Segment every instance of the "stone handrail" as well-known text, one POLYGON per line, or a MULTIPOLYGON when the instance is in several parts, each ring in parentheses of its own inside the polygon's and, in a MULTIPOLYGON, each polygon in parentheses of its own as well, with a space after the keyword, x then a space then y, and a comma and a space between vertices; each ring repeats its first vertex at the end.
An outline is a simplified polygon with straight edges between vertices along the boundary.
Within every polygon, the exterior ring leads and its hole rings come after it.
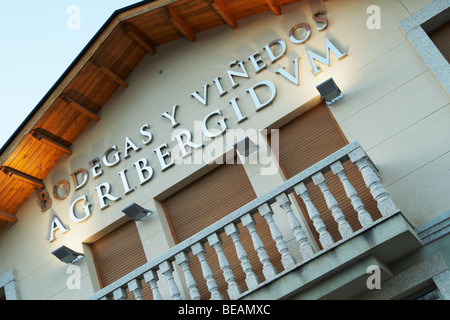
POLYGON ((253 216, 259 212, 269 226, 272 237, 281 256, 281 262, 285 270, 295 267, 296 263, 287 246, 280 231, 273 218, 272 204, 277 203, 283 210, 298 244, 303 263, 318 254, 308 241, 299 221, 293 213, 288 195, 294 192, 302 199, 310 219, 319 236, 319 240, 324 250, 331 247, 335 244, 317 210, 309 197, 309 192, 305 183, 311 180, 321 191, 330 210, 338 226, 338 230, 344 241, 354 233, 327 186, 327 182, 323 174, 331 170, 340 180, 349 199, 358 215, 358 219, 364 229, 374 223, 347 177, 342 162, 349 159, 359 170, 367 187, 376 201, 379 210, 384 218, 400 211, 396 206, 382 184, 374 166, 358 142, 353 142, 320 161, 263 195, 257 198, 209 226, 123 277, 93 294, 89 299, 127 299, 127 287, 137 300, 141 299, 142 280, 151 287, 154 299, 162 299, 158 285, 159 278, 157 270, 166 278, 171 298, 177 300, 181 299, 181 293, 175 281, 173 263, 179 265, 184 273, 185 283, 191 299, 196 300, 201 298, 190 270, 188 253, 190 252, 199 259, 203 275, 212 299, 223 299, 206 259, 204 243, 208 242, 215 250, 225 279, 228 285, 228 294, 231 299, 238 299, 243 293, 236 282, 229 263, 221 247, 221 233, 233 239, 237 255, 246 276, 245 280, 249 291, 257 289, 260 284, 247 258, 247 254, 239 239, 237 226, 240 222, 250 233, 254 248, 257 252, 266 282, 275 278, 277 274, 257 233, 253 216))

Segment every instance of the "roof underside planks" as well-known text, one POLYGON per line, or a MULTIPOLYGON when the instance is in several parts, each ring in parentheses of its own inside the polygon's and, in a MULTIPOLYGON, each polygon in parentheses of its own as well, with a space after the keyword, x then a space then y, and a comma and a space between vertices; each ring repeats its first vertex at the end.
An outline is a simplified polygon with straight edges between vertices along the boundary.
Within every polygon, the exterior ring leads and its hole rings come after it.
POLYGON ((300 1, 298 0, 158 0, 142 2, 115 12, 108 21, 80 54, 1 150, 0 161, 0 231, 8 224, 17 222, 16 213, 35 190, 41 190, 44 185, 42 181, 62 156, 70 156, 72 144, 88 125, 92 121, 102 121, 97 114, 119 87, 127 87, 126 79, 147 53, 157 54, 157 46, 183 38, 195 41, 198 33, 226 24, 232 29, 238 27, 239 20, 270 10, 276 15, 281 14, 281 6, 300 1))

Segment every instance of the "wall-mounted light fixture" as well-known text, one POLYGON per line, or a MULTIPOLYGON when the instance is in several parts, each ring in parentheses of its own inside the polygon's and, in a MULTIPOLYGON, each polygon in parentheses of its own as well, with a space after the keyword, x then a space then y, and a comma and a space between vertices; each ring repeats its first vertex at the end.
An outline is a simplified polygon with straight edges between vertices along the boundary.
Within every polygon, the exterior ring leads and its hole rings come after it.
POLYGON ((332 78, 330 78, 316 87, 320 94, 327 104, 327 105, 331 105, 337 101, 343 98, 344 96, 341 91, 338 87, 335 82, 332 78))
POLYGON ((238 151, 240 155, 247 157, 251 154, 259 149, 259 146, 252 141, 247 135, 246 137, 239 141, 234 144, 234 148, 238 151))
POLYGON ((52 254, 56 256, 57 258, 63 262, 68 263, 75 263, 84 257, 84 255, 80 253, 76 252, 69 248, 63 245, 57 249, 52 252, 52 254))
POLYGON ((135 203, 132 203, 132 204, 122 210, 122 212, 126 214, 129 218, 135 221, 142 221, 148 218, 153 212, 144 208, 139 205, 135 203))

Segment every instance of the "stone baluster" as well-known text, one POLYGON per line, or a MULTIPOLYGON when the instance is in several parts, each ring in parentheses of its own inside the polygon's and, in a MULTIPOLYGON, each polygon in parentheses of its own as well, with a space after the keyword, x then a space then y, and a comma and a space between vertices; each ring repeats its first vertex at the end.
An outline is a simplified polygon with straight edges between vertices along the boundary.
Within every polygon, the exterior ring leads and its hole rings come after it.
POLYGON ((144 280, 149 284, 152 291, 153 296, 153 300, 162 300, 162 297, 159 291, 159 289, 157 283, 158 279, 159 279, 156 271, 154 270, 150 270, 144 274, 144 280))
POLYGON ((114 300, 127 300, 125 299, 129 296, 128 295, 125 288, 119 287, 113 291, 113 294, 114 300))
POLYGON ((214 248, 216 252, 221 270, 223 271, 224 278, 228 285, 227 291, 230 299, 238 299, 242 292, 239 286, 235 280, 235 277, 231 269, 230 264, 224 253, 222 249, 222 241, 220 237, 217 233, 213 233, 207 237, 209 245, 214 248))
POLYGON ((134 279, 127 283, 130 293, 131 292, 133 292, 134 295, 136 300, 143 300, 141 293, 142 287, 141 281, 137 279, 134 279))
POLYGON ((293 213, 291 206, 291 202, 285 193, 283 193, 276 197, 276 201, 285 212, 286 214, 291 228, 294 233, 296 239, 300 246, 300 252, 305 260, 311 259, 314 255, 314 251, 312 247, 309 243, 304 232, 303 231, 300 223, 293 213))
POLYGON ((266 203, 258 208, 260 215, 267 221, 272 237, 276 244, 278 250, 281 255, 281 261, 284 268, 286 270, 293 268, 297 262, 295 260, 289 252, 285 241, 284 240, 283 236, 275 222, 273 218, 273 212, 270 206, 266 203))
POLYGON ((166 260, 159 265, 159 268, 162 274, 166 277, 168 284, 170 293, 173 300, 181 300, 180 292, 175 282, 173 275, 173 268, 172 263, 166 260))
POLYGON ((196 282, 191 272, 188 264, 189 264, 190 260, 188 254, 184 252, 181 252, 175 255, 175 262, 182 267, 185 277, 187 286, 192 300, 200 300, 200 294, 196 286, 196 282))
POLYGON ((238 259, 240 260, 241 264, 243 270, 246 275, 245 281, 249 290, 257 288, 259 284, 259 280, 256 274, 254 273, 246 252, 240 241, 239 236, 239 231, 237 227, 233 222, 225 226, 225 231, 227 235, 231 238, 235 246, 236 251, 238 259))
POLYGON ((206 260, 205 253, 206 251, 202 242, 198 242, 191 246, 192 252, 199 260, 201 265, 203 276, 206 281, 207 287, 211 294, 211 300, 223 300, 222 294, 218 291, 218 287, 216 282, 214 279, 213 274, 206 260))
POLYGON ((353 234, 352 228, 346 220, 344 215, 342 211, 339 207, 338 203, 330 191, 327 184, 327 180, 321 172, 318 172, 311 177, 315 185, 319 187, 323 195, 326 202, 327 206, 331 211, 332 215, 334 219, 338 225, 338 229, 343 239, 347 238, 353 234))
POLYGON ((319 236, 319 240, 323 248, 329 248, 334 244, 334 240, 330 234, 326 229, 325 224, 321 218, 319 213, 315 206, 311 200, 309 195, 309 191, 306 186, 302 181, 301 183, 295 186, 294 189, 297 194, 302 200, 305 205, 306 209, 315 229, 319 236))
POLYGON ((362 227, 366 227, 370 226, 373 222, 373 220, 369 213, 365 210, 364 205, 357 193, 357 192, 346 176, 346 172, 344 167, 340 161, 337 161, 330 166, 333 172, 340 180, 343 186, 347 196, 351 203, 354 209, 358 214, 358 219, 362 227))
POLYGON ((253 245, 256 251, 257 251, 258 257, 260 261, 263 266, 263 273, 266 280, 271 280, 276 276, 277 272, 275 268, 270 261, 269 255, 265 249, 264 244, 261 239, 257 233, 255 226, 255 221, 252 215, 247 213, 241 217, 241 221, 243 226, 248 229, 252 239, 253 245))
POLYGON ((349 153, 349 157, 352 162, 357 166, 361 174, 366 185, 369 189, 373 197, 377 202, 377 206, 379 210, 383 217, 391 215, 400 211, 397 207, 384 187, 381 183, 381 181, 370 162, 366 154, 363 149, 360 147, 349 153))

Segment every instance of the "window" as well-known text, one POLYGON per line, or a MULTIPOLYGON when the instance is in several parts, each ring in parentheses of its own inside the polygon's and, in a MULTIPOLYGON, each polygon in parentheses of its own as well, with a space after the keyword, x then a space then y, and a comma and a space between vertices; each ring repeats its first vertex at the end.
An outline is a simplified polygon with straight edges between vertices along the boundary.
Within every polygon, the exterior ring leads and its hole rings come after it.
POLYGON ((450 43, 449 38, 450 5, 448 1, 435 0, 431 4, 420 10, 401 22, 400 26, 419 53, 438 79, 450 95, 450 75, 449 52, 450 43))
MULTIPOLYGON (((280 128, 279 135, 279 159, 280 165, 287 179, 291 178, 348 144, 347 140, 335 120, 327 106, 323 103, 307 111, 280 128)), ((348 161, 344 161, 343 165, 348 179, 356 190, 362 202, 374 221, 381 217, 377 205, 366 186, 358 169, 348 161)), ((355 231, 361 228, 356 211, 347 197, 340 181, 331 171, 324 174, 327 181, 329 189, 337 201, 346 219, 355 231)), ((329 209, 319 188, 311 181, 306 184, 312 200, 334 241, 338 241, 342 238, 339 232, 338 227, 329 209)), ((297 198, 305 216, 317 240, 318 236, 312 225, 302 201, 297 198)))
MULTIPOLYGON (((102 288, 114 282, 147 262, 145 254, 138 232, 136 225, 134 221, 128 221, 122 225, 96 241, 90 245, 94 259, 99 281, 102 288)), ((145 286, 141 293, 144 299, 151 299, 151 291, 149 286, 145 286)))
POLYGON ((430 38, 448 62, 450 63, 450 22, 446 22, 444 25, 440 26, 429 32, 428 33, 428 34, 430 38))
POLYGON ((440 295, 439 297, 438 289, 434 286, 429 286, 415 292, 412 294, 404 298, 403 300, 441 300, 440 295))
MULTIPOLYGON (((241 164, 223 164, 198 179, 179 191, 164 200, 162 204, 171 227, 174 240, 178 243, 188 238, 256 198, 256 195, 245 171, 241 164)), ((267 224, 261 216, 257 214, 254 217, 256 222, 255 227, 258 234, 264 243, 265 249, 278 271, 283 270, 279 253, 273 241, 267 224)), ((232 239, 223 234, 221 238, 223 242, 222 248, 230 264, 237 283, 244 291, 246 290, 245 275, 238 260, 232 239)), ((239 238, 247 253, 256 275, 263 281, 262 266, 254 249, 249 232, 239 223, 238 227, 240 231, 239 238)), ((225 281, 217 259, 215 250, 205 243, 206 253, 206 258, 222 295, 227 298, 227 285, 225 281)), ((202 299, 208 299, 210 295, 203 277, 200 262, 190 251, 189 255, 190 261, 189 266, 195 280, 202 299)))

